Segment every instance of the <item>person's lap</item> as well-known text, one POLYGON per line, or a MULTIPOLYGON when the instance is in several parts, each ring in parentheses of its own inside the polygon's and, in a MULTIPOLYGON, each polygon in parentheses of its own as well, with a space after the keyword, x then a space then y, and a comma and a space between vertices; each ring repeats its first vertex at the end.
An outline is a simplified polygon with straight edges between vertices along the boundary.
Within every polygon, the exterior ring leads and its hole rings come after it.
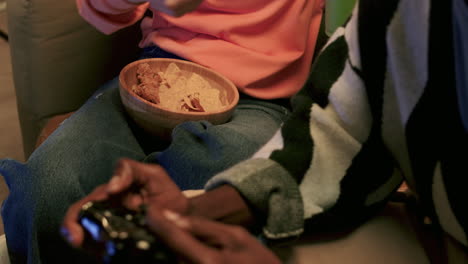
MULTIPOLYGON (((131 137, 122 111, 112 111, 102 112, 106 109, 115 109, 116 94, 99 92, 81 109, 64 122, 30 157, 25 165, 9 160, 4 160, 0 166, 0 173, 4 176, 9 188, 10 193, 3 205, 2 211, 8 247, 11 253, 18 252, 17 256, 11 258, 20 257, 28 250, 28 259, 38 259, 37 250, 41 236, 56 240, 62 216, 70 204, 82 197, 110 177, 115 160, 122 156, 137 159, 144 158, 135 139, 131 137), (25 228, 29 229, 24 237, 21 233, 25 228), (125 142, 119 142, 121 138, 126 138, 125 142)), ((109 83, 106 88, 111 88, 115 83, 109 83)))
POLYGON ((27 249, 30 259, 38 260, 38 247, 42 258, 57 256, 62 252, 67 252, 58 234, 61 219, 69 205, 93 190, 96 186, 105 182, 112 176, 113 166, 119 158, 126 157, 142 161, 159 163, 166 168, 182 189, 193 189, 202 188, 205 182, 216 173, 248 157, 270 138, 279 126, 287 111, 284 107, 263 102, 248 100, 242 100, 234 113, 232 120, 226 124, 215 126, 205 122, 192 122, 183 124, 174 129, 172 143, 163 151, 148 151, 143 140, 135 134, 140 135, 140 131, 129 122, 119 97, 117 80, 113 80, 100 90, 76 113, 69 118, 31 155, 26 164, 21 164, 7 159, 0 163, 0 172, 5 178, 10 189, 10 195, 5 202, 2 211, 9 250, 24 254, 27 249))

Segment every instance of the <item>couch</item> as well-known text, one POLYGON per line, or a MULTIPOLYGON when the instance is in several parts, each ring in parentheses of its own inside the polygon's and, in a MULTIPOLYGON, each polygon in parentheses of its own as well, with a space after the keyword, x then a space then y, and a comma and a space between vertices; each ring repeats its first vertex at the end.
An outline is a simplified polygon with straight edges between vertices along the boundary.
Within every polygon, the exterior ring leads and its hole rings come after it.
MULTIPOLYGON (((137 43, 140 37, 138 25, 109 36, 105 36, 86 23, 78 14, 73 0, 7 0, 7 11, 14 82, 17 98, 17 103, 23 139, 25 156, 28 157, 34 149, 40 131, 51 117, 71 112, 79 108, 92 93, 101 85, 117 75, 121 68, 137 55, 137 43)), ((274 250, 291 263, 358 263, 362 264, 387 263, 430 263, 429 259, 420 241, 421 235, 406 206, 401 203, 390 203, 382 212, 356 229, 349 232, 324 236, 308 236, 291 243, 274 246, 274 250)))
POLYGON ((18 112, 20 120, 25 156, 27 158, 35 148, 37 138, 42 128, 50 117, 70 112, 78 109, 91 94, 103 83, 116 76, 122 67, 137 55, 137 45, 139 38, 139 26, 137 25, 110 36, 103 35, 87 24, 78 14, 73 0, 60 1, 56 0, 7 0, 7 12, 14 85, 16 91, 18 112))

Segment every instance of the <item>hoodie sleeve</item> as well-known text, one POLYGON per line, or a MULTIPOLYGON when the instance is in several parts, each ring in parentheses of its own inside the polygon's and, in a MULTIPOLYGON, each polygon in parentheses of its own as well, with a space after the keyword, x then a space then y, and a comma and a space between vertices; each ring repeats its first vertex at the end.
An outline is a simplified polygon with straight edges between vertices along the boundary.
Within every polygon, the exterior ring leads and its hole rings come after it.
POLYGON ((250 159, 235 166, 228 170, 217 175, 207 183, 206 189, 214 188, 222 184, 232 184, 264 218, 263 234, 269 239, 280 239, 295 236, 310 228, 316 231, 357 223, 380 207, 401 183, 402 177, 395 165, 394 160, 383 143, 380 130, 381 104, 369 97, 369 90, 379 96, 376 92, 383 89, 383 83, 369 87, 362 75, 358 26, 358 8, 355 8, 353 15, 345 26, 340 28, 332 35, 314 63, 310 76, 303 88, 292 100, 293 112, 273 138, 250 159))
POLYGON ((142 18, 148 8, 149 3, 135 4, 131 3, 126 0, 76 0, 77 8, 80 15, 90 24, 103 33, 109 35, 119 30, 134 24, 142 18))

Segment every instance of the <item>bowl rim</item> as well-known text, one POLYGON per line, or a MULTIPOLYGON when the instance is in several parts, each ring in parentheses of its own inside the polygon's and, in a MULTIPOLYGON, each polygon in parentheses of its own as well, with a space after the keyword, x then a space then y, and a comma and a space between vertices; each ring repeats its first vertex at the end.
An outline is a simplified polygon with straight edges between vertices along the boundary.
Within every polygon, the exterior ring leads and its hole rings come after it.
POLYGON ((238 104, 240 96, 237 86, 229 79, 218 72, 214 70, 200 64, 189 61, 179 59, 165 58, 147 58, 145 59, 140 59, 132 62, 128 64, 122 68, 119 74, 119 89, 122 89, 134 96, 138 101, 150 106, 155 107, 162 110, 179 114, 183 114, 193 116, 205 116, 214 114, 218 114, 227 112, 231 110, 238 104), (148 61, 158 61, 171 62, 185 64, 194 66, 208 71, 219 77, 220 79, 224 80, 227 84, 233 88, 234 92, 234 97, 231 103, 228 104, 219 110, 218 111, 202 112, 194 112, 174 110, 167 108, 151 102, 139 96, 131 90, 123 78, 123 74, 127 69, 132 67, 135 65, 147 62, 148 61), (126 88, 122 87, 124 83, 126 88))

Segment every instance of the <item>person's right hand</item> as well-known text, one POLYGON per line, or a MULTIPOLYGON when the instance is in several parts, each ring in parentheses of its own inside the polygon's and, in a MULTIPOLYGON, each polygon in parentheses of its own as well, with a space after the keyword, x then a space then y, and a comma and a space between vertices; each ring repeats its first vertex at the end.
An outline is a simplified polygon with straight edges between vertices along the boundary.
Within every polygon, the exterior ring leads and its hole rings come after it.
POLYGON ((118 163, 115 170, 114 175, 109 182, 98 187, 90 194, 79 201, 70 206, 65 216, 62 226, 62 233, 71 245, 75 247, 81 247, 84 239, 84 232, 81 226, 78 222, 78 216, 83 205, 90 201, 111 199, 130 209, 137 209, 142 204, 154 204, 162 208, 166 208, 182 214, 188 211, 189 207, 189 203, 188 199, 181 191, 178 186, 174 183, 165 170, 159 165, 143 163, 128 159, 121 159, 118 163))
POLYGON ((147 1, 139 0, 129 0, 129 2, 138 3, 149 2, 152 8, 172 16, 178 17, 190 12, 196 9, 200 5, 203 0, 145 0, 147 1))
POLYGON ((186 216, 180 215, 174 212, 152 206, 147 215, 147 222, 150 228, 157 236, 166 245, 185 263, 194 263, 205 264, 218 263, 229 264, 233 263, 256 264, 279 264, 280 260, 275 254, 263 245, 245 229, 239 226, 225 224, 211 220, 194 216, 186 216))

